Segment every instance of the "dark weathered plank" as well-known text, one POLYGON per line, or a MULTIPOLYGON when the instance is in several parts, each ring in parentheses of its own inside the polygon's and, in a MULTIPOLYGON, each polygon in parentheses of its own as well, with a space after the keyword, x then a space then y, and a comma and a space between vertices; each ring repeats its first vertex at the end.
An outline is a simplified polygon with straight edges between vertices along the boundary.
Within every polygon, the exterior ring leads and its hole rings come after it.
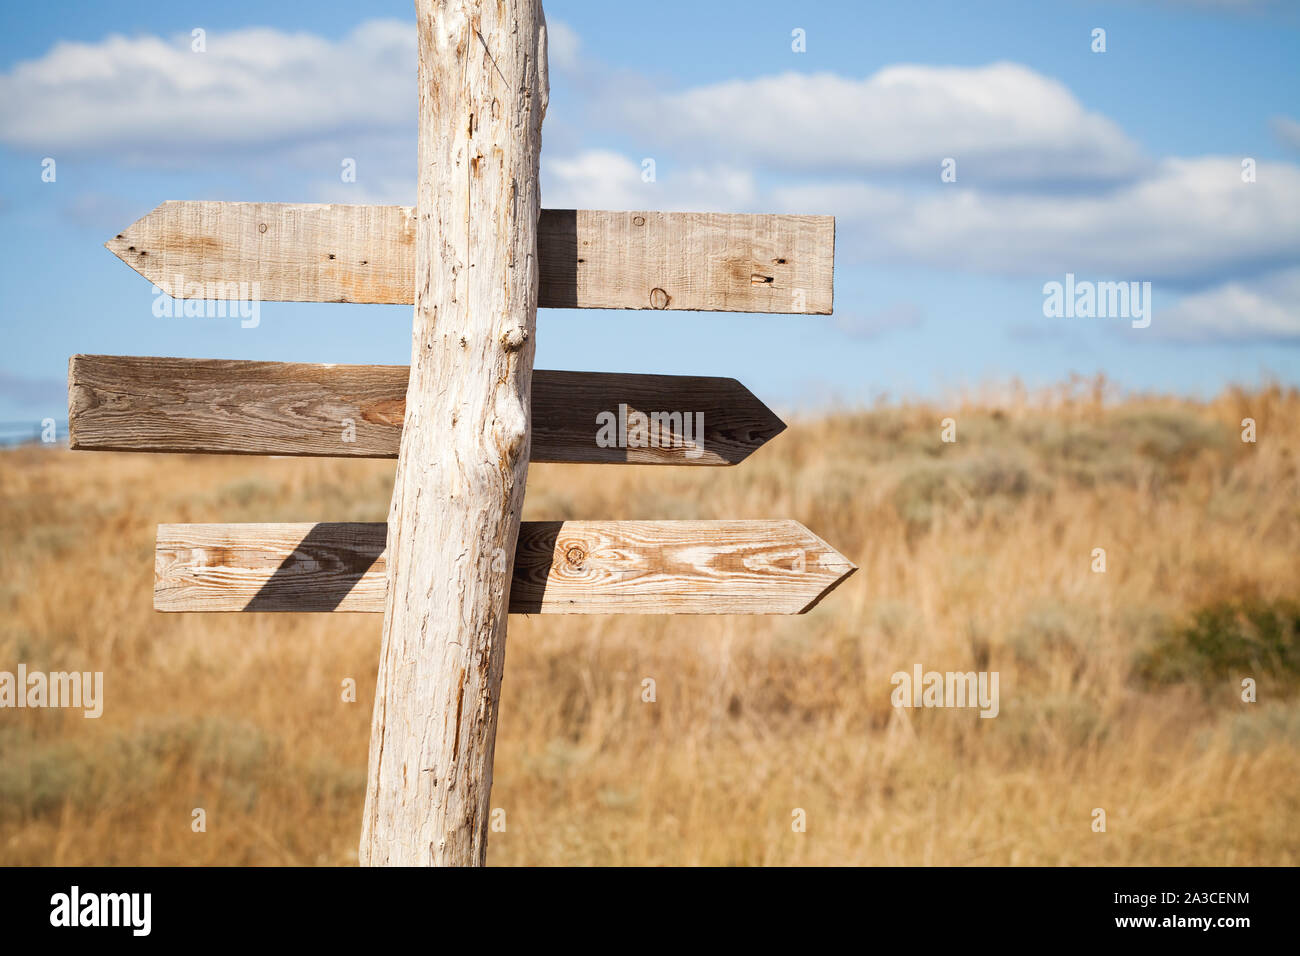
MULTIPOLYGON (((554 308, 661 309, 806 314, 830 314, 833 297, 834 219, 827 216, 543 210, 538 223, 539 306, 554 308)), ((114 254, 171 296, 190 298, 409 304, 413 303, 415 222, 413 207, 166 201, 105 244, 114 254)))
MULTIPOLYGON (((69 435, 72 449, 95 450, 392 458, 397 457, 404 413, 408 371, 406 366, 359 366, 139 357, 77 355, 69 363, 69 435)), ((784 423, 737 381, 730 378, 537 371, 533 381, 533 462, 557 462, 719 465, 736 464, 785 428, 784 423), (637 429, 639 411, 651 427, 644 433, 637 429)))
MULTIPOLYGON (((804 613, 857 568, 795 520, 739 520, 735 521, 609 521, 523 522, 513 571, 511 613, 673 613, 715 614, 804 613)), ((386 526, 381 523, 308 523, 300 524, 159 524, 156 551, 155 608, 164 611, 384 611, 386 526)), ((502 555, 481 554, 475 560, 504 562, 502 555)))

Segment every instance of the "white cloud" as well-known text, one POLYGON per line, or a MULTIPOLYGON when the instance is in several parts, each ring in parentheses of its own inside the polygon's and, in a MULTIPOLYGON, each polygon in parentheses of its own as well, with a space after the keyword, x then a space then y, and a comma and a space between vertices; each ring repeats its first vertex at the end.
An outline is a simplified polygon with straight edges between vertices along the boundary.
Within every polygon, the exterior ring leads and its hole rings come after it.
POLYGON ((565 22, 547 17, 547 64, 549 69, 571 72, 577 71, 580 66, 580 39, 577 33, 565 22))
POLYGON ((655 182, 643 182, 641 164, 618 153, 606 150, 589 150, 570 157, 550 159, 543 155, 541 175, 541 192, 544 205, 549 208, 568 208, 681 211, 707 210, 716 211, 742 211, 754 206, 756 193, 753 177, 748 172, 724 166, 692 167, 676 170, 657 166, 655 182))
MULTIPOLYGON (((340 155, 352 155, 356 140, 402 137, 408 157, 414 149, 417 119, 417 39, 413 22, 372 19, 335 42, 306 32, 290 33, 268 27, 207 34, 205 53, 192 52, 189 33, 172 37, 111 35, 95 43, 59 42, 38 59, 21 62, 0 77, 0 142, 45 153, 96 151, 152 165, 170 165, 178 158, 188 161, 197 153, 251 148, 285 155, 310 153, 313 145, 344 141, 340 155)), ((580 38, 566 23, 548 21, 549 64, 558 72, 579 69, 580 38)))
POLYGON ((414 128, 416 120, 416 39, 413 24, 377 19, 363 24, 338 41, 261 27, 207 35, 205 53, 191 52, 189 34, 171 38, 110 36, 97 43, 60 42, 39 59, 19 63, 0 78, 0 142, 53 154, 97 150, 164 163, 169 156, 305 141, 355 131, 414 128))
MULTIPOLYGON (((761 211, 753 176, 746 171, 721 165, 677 167, 674 163, 656 167, 655 181, 643 182, 641 163, 614 151, 596 149, 552 156, 544 146, 541 159, 541 197, 546 208, 570 208, 675 211, 761 211)), ((317 201, 357 204, 414 204, 416 191, 415 171, 405 167, 400 173, 389 170, 373 171, 361 165, 357 183, 344 184, 336 180, 316 181, 311 192, 317 201)), ((403 152, 409 155, 415 148, 413 140, 403 152)))
POLYGON ((873 172, 918 168, 938 179, 941 160, 955 158, 959 181, 1074 180, 1111 180, 1132 175, 1141 165, 1139 150, 1109 118, 1086 110, 1064 85, 1023 65, 1002 62, 976 68, 903 65, 887 67, 862 80, 835 75, 791 73, 720 83, 654 97, 625 100, 621 112, 624 123, 659 138, 779 168, 873 172))
MULTIPOLYGON (((1262 164, 1255 184, 1241 183, 1239 158, 1172 159, 1149 164, 1112 121, 1085 109, 1065 86, 1022 65, 1000 63, 976 68, 894 65, 863 79, 793 73, 711 85, 669 94, 638 92, 618 101, 620 122, 641 127, 663 146, 653 183, 643 182, 640 157, 569 143, 542 156, 542 201, 550 207, 827 213, 840 218, 840 261, 902 262, 1001 275, 1058 276, 1066 272, 1208 284, 1300 261, 1300 167, 1285 163, 1262 164), (915 168, 924 171, 928 188, 878 185, 868 176, 915 168), (939 162, 949 155, 957 160, 958 181, 938 183, 939 162), (1053 178, 1071 182, 1073 192, 1055 193, 1045 187, 1053 178)), ((0 142, 50 155, 82 151, 156 166, 217 161, 241 151, 266 169, 312 170, 292 175, 289 199, 412 203, 415 195, 416 41, 412 23, 376 19, 337 40, 262 28, 208 34, 206 53, 191 53, 189 37, 108 37, 96 43, 62 43, 0 75, 0 142), (340 157, 357 158, 358 182, 338 182, 340 157)), ((579 38, 565 23, 550 23, 552 57, 557 69, 581 69, 579 38)), ((1281 118, 1279 135, 1295 134, 1296 122, 1281 118)))
POLYGON ((1009 194, 943 185, 919 194, 858 182, 788 187, 774 191, 775 204, 786 211, 837 215, 841 221, 842 248, 851 256, 878 261, 898 261, 995 274, 1036 276, 1096 272, 1134 280, 1208 281, 1238 270, 1253 271, 1300 258, 1300 167, 1272 163, 1254 184, 1242 183, 1239 158, 1209 158, 1164 160, 1152 176, 1098 194, 1074 195, 1009 194))
POLYGON ((1150 330, 1162 339, 1194 343, 1235 342, 1255 341, 1300 343, 1300 267, 1292 267, 1252 280, 1232 281, 1183 298, 1163 313, 1156 311, 1150 330))

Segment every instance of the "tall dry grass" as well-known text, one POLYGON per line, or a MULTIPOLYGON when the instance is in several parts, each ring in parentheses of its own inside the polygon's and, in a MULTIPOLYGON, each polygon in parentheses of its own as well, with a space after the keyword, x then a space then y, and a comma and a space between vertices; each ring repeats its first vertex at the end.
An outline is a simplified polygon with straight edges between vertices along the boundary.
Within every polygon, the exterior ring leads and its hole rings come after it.
MULTIPOLYGON (((1294 621, 1265 653, 1248 625, 1212 624, 1209 638, 1187 636, 1204 608, 1281 608, 1300 595, 1300 394, 1276 388, 1225 394, 1208 404, 1156 399, 1107 400, 1104 386, 1076 383, 1049 394, 992 390, 941 406, 884 407, 792 422, 789 431, 738 468, 718 469, 534 465, 530 474, 526 518, 798 518, 857 562, 862 570, 809 615, 797 617, 512 617, 491 804, 506 811, 506 830, 490 837, 491 864, 1293 864, 1300 860, 1300 717, 1294 621), (998 670, 1000 716, 981 720, 973 710, 893 710, 890 675, 918 663, 933 670, 998 670), (1240 677, 1257 678, 1259 702, 1240 701, 1240 677), (958 443, 939 442, 939 420, 956 418, 958 443), (1258 421, 1258 444, 1240 442, 1240 420, 1258 421), (1095 547, 1106 548, 1107 572, 1091 572, 1095 547), (1092 832, 1094 807, 1108 812, 1106 833, 1092 832), (657 701, 642 702, 642 679, 656 681, 657 701), (794 809, 806 811, 807 832, 792 831, 794 809)), ((0 454, 0 669, 104 670, 107 704, 99 721, 61 710, 0 710, 0 861, 9 864, 346 864, 355 862, 381 619, 371 615, 159 615, 151 610, 153 532, 156 522, 384 520, 394 467, 388 462, 87 454, 31 447, 0 454), (193 808, 207 811, 207 832, 191 832, 193 808), (344 679, 356 679, 358 702, 341 700, 344 679)))

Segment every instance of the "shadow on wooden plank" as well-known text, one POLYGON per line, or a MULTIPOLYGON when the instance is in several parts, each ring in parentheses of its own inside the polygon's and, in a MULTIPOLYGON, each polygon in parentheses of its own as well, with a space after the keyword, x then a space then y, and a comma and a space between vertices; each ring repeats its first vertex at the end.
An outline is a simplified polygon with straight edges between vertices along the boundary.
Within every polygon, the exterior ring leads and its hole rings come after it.
POLYGON ((382 556, 386 543, 384 525, 364 525, 322 522, 314 525, 245 607, 244 611, 266 611, 327 612, 336 610, 355 586, 382 556), (359 529, 378 529, 377 535, 373 530, 357 533, 359 529))

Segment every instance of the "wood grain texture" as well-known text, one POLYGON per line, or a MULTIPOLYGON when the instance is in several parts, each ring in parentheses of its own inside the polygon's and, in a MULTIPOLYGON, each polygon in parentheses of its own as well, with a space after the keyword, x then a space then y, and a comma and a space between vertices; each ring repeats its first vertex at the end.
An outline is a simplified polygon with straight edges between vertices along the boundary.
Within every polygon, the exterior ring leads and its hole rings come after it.
POLYGON ((267 301, 306 301, 413 304, 416 220, 412 207, 165 201, 105 244, 113 253, 169 295, 178 298, 243 299, 252 298, 267 301))
MULTIPOLYGON (((761 614, 803 614, 857 569, 854 564, 794 520, 737 520, 733 521, 603 521, 523 522, 518 540, 510 596, 510 613, 761 614)), ((298 524, 170 524, 157 527, 155 609, 162 611, 383 611, 385 598, 385 525, 380 523, 306 523, 298 524)))
MULTIPOLYGON (((538 224, 539 306, 546 308, 659 309, 830 315, 833 301, 834 219, 828 216, 542 210, 538 224)), ((231 299, 255 298, 260 300, 408 304, 413 303, 416 228, 413 207, 167 201, 105 243, 108 249, 164 291, 176 297, 231 299)))
MULTIPOLYGON (((77 355, 69 362, 69 436, 72 449, 89 450, 387 458, 397 458, 404 415, 409 369, 405 366, 360 366, 166 358, 77 355)), ((533 419, 532 462, 728 465, 737 463, 786 428, 783 422, 738 382, 730 378, 545 371, 534 372, 531 400, 533 419), (648 448, 632 417, 639 410, 653 425, 648 448), (620 421, 612 445, 598 423, 610 417, 620 421)))

